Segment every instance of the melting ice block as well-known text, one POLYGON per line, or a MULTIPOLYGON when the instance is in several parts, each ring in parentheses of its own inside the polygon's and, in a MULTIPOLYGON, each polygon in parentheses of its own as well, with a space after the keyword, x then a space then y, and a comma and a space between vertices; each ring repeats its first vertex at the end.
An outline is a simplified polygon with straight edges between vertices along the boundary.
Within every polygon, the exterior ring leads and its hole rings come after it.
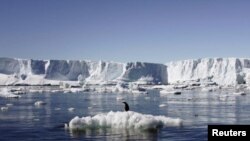
POLYGON ((81 130, 90 129, 107 128, 128 129, 152 130, 156 130, 162 128, 172 126, 176 127, 181 126, 183 122, 181 119, 177 118, 172 118, 164 116, 157 116, 145 114, 143 114, 136 112, 132 111, 124 112, 119 112, 121 111, 115 112, 111 111, 107 113, 98 114, 92 117, 88 116, 89 117, 83 117, 81 118, 77 116, 72 119, 69 123, 68 128, 71 130, 81 130))

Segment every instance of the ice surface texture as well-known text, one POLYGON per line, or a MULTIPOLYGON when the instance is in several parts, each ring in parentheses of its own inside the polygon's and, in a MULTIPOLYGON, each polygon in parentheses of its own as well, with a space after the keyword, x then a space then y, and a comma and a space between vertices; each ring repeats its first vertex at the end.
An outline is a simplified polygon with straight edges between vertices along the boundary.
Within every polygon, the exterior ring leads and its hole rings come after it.
POLYGON ((108 128, 127 129, 131 129, 150 130, 155 130, 166 127, 172 126, 177 127, 182 125, 182 120, 177 118, 176 119, 167 117, 165 116, 156 116, 138 113, 133 111, 123 112, 118 111, 116 112, 111 111, 107 113, 98 114, 92 117, 89 117, 91 116, 79 118, 78 116, 73 118, 69 123, 69 124, 68 128, 72 130, 96 129, 101 128, 108 128))

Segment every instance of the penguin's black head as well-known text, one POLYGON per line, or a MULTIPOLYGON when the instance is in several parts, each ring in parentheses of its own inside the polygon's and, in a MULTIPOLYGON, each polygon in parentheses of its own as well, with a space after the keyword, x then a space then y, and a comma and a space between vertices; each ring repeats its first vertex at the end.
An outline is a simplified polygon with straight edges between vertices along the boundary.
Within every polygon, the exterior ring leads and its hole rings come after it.
POLYGON ((124 110, 127 111, 129 111, 129 105, 125 102, 121 102, 125 104, 124 110))

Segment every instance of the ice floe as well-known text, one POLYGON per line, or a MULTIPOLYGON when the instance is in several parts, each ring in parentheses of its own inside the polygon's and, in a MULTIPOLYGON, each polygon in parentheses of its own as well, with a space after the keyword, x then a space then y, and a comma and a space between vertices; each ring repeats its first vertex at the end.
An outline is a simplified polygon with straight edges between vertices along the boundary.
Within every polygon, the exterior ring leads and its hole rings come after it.
POLYGON ((182 126, 183 122, 181 119, 177 118, 172 118, 164 116, 157 116, 145 114, 140 113, 132 111, 124 112, 116 111, 118 112, 109 111, 111 112, 98 114, 92 117, 91 116, 83 117, 81 118, 77 116, 72 119, 66 127, 72 130, 82 130, 89 129, 110 128, 132 129, 149 130, 154 130, 166 127, 172 126, 177 127, 182 126))

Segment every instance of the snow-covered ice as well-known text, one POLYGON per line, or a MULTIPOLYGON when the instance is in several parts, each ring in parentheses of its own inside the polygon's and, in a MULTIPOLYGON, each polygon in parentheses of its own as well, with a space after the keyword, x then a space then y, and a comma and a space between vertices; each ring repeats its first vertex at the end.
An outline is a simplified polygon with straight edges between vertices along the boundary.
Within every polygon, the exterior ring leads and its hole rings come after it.
POLYGON ((67 127, 72 130, 96 129, 101 128, 107 128, 128 129, 132 129, 149 130, 162 128, 166 127, 173 126, 177 127, 182 125, 183 121, 181 119, 177 118, 172 118, 164 116, 156 116, 139 113, 132 111, 124 112, 116 111, 118 112, 109 111, 111 112, 98 114, 92 117, 88 116, 89 117, 83 117, 81 118, 77 116, 72 119, 69 123, 67 127))

